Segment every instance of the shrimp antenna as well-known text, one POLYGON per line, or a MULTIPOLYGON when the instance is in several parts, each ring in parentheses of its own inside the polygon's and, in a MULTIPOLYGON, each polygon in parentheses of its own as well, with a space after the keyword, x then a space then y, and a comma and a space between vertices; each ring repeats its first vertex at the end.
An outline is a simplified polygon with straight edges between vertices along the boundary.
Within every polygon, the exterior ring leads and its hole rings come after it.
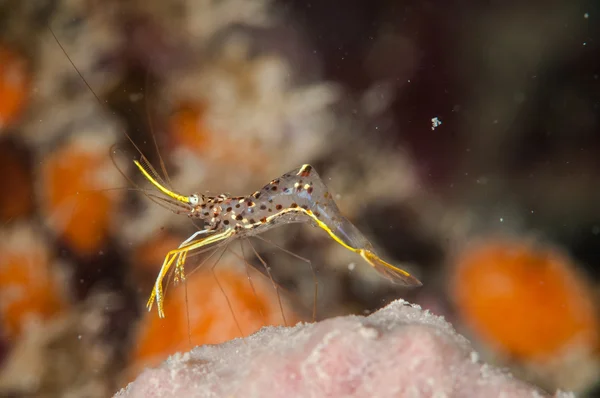
POLYGON ((149 107, 149 97, 150 99, 149 88, 150 74, 147 70, 146 74, 144 86, 145 99, 145 109, 148 126, 149 127, 156 153, 158 157, 161 170, 169 187, 172 188, 171 180, 168 173, 166 169, 165 163, 161 155, 157 141, 152 118, 151 113, 149 107))
MULTIPOLYGON (((48 27, 56 42, 62 51, 81 79, 93 95, 97 101, 101 106, 105 106, 103 102, 95 92, 68 54, 66 50, 62 44, 61 44, 52 28, 48 23, 48 27)), ((145 157, 140 149, 135 143, 129 134, 123 129, 122 131, 130 143, 132 144, 142 157, 145 157)))
MULTIPOLYGON (((183 203, 189 203, 189 198, 179 194, 165 187, 167 184, 163 182, 159 175, 152 166, 139 147, 125 129, 121 129, 126 138, 133 146, 140 155, 140 161, 134 161, 135 164, 147 179, 164 194, 183 203)), ((64 47, 58 39, 50 24, 47 25, 55 41, 76 72, 92 94, 100 106, 104 106, 103 102, 95 92, 71 58, 64 47)), ((141 188, 128 177, 125 174, 116 163, 112 155, 112 146, 111 148, 111 159, 121 174, 131 183, 138 188, 141 188)), ((164 171, 164 163, 161 158, 161 166, 164 171)), ((157 145, 154 135, 153 136, 155 145, 157 145)))

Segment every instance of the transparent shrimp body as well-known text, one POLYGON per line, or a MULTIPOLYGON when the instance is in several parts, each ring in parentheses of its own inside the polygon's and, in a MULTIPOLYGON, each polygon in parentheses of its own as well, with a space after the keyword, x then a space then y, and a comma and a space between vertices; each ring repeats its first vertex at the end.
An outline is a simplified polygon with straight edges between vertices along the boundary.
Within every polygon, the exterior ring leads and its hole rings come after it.
POLYGON ((298 222, 310 222, 316 225, 323 224, 341 240, 345 245, 357 249, 370 249, 371 245, 355 226, 343 216, 324 183, 315 170, 309 165, 305 165, 273 180, 251 196, 240 198, 240 208, 232 208, 231 220, 240 220, 234 224, 236 228, 245 230, 247 235, 261 234, 267 230, 287 223, 298 222))
MULTIPOLYGON (((375 252, 372 245, 360 231, 346 218, 342 214, 327 187, 312 166, 307 164, 294 171, 287 173, 279 179, 278 184, 282 187, 273 192, 281 192, 279 197, 272 198, 274 203, 281 199, 283 207, 297 209, 310 218, 313 223, 324 230, 337 242, 346 248, 360 255, 379 272, 395 283, 399 283, 414 286, 420 286, 421 282, 407 272, 388 263, 381 259, 375 252)), ((278 183, 276 179, 271 184, 278 183)))
POLYGON ((306 164, 275 179, 258 191, 247 197, 231 197, 224 195, 208 199, 207 203, 202 205, 202 212, 195 213, 202 218, 211 217, 209 224, 219 228, 233 228, 237 234, 245 236, 255 235, 284 224, 296 222, 310 222, 323 229, 342 246, 359 254, 378 271, 396 283, 419 286, 420 282, 408 273, 384 261, 375 253, 372 245, 366 238, 348 219, 343 216, 328 189, 312 166, 306 164))

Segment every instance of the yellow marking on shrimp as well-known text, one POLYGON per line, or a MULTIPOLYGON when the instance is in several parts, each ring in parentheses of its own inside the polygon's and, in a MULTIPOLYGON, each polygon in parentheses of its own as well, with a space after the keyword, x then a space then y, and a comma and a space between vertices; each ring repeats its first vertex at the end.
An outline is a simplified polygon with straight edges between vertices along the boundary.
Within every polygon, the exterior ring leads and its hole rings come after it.
MULTIPOLYGON (((409 273, 384 261, 376 254, 372 251, 367 249, 351 247, 332 231, 332 229, 323 222, 317 218, 311 210, 300 208, 287 208, 267 218, 267 222, 282 215, 283 214, 293 212, 300 212, 309 216, 317 225, 319 227, 328 233, 332 239, 347 249, 358 254, 372 266, 377 269, 379 264, 380 265, 400 275, 398 276, 405 278, 405 282, 417 286, 423 285, 422 283, 409 273)), ((257 224, 254 224, 247 227, 251 227, 257 224)))
POLYGON ((190 201, 189 197, 184 196, 168 189, 162 185, 136 160, 134 160, 134 163, 146 178, 158 189, 163 193, 168 196, 174 199, 189 205, 190 201))

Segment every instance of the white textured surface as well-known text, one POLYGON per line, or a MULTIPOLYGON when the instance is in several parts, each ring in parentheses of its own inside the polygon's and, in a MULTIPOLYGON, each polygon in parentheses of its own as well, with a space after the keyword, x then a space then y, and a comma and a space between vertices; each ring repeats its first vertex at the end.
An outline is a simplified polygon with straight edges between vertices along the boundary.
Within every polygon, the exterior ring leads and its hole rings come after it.
MULTIPOLYGON (((456 333, 445 320, 402 301, 396 301, 368 317, 350 316, 331 319, 315 324, 300 324, 293 327, 268 327, 245 339, 238 339, 221 345, 197 347, 188 353, 173 356, 156 369, 148 369, 116 397, 173 397, 348 397, 546 397, 546 394, 512 378, 491 366, 480 363, 467 340, 456 333)), ((570 397, 570 394, 556 393, 557 397, 570 397)))

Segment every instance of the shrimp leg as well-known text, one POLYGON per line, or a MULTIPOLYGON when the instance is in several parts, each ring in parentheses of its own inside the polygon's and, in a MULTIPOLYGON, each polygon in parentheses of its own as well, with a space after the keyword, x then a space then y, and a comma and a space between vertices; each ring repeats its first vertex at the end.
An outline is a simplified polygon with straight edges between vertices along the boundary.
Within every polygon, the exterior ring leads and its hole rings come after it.
POLYGON ((199 235, 202 231, 196 233, 181 244, 179 248, 169 251, 166 256, 158 276, 151 294, 146 305, 150 312, 155 300, 157 304, 159 317, 165 318, 164 309, 163 280, 167 273, 176 260, 176 274, 179 279, 184 280, 184 274, 183 266, 188 252, 226 239, 235 233, 229 229, 218 233, 214 233, 196 240, 192 240, 195 236, 199 235))
MULTIPOLYGON (((186 260, 187 256, 189 250, 179 255, 176 264, 174 279, 175 284, 178 284, 180 281, 183 282, 185 281, 185 277, 184 270, 183 266, 186 260)), ((187 239, 178 246, 179 250, 180 249, 187 245, 194 240, 200 235, 204 235, 210 233, 214 233, 214 231, 209 229, 204 229, 199 231, 198 231, 193 234, 187 239)))
POLYGON ((412 286, 419 286, 423 285, 420 281, 409 273, 393 265, 388 263, 379 257, 374 251, 373 247, 351 222, 341 216, 338 220, 338 230, 343 231, 346 237, 353 236, 352 241, 363 241, 363 247, 354 247, 345 242, 349 239, 344 239, 336 234, 330 227, 314 215, 311 210, 300 209, 306 214, 315 222, 317 226, 326 231, 330 236, 334 240, 345 248, 358 254, 379 272, 394 283, 400 283, 412 286))

